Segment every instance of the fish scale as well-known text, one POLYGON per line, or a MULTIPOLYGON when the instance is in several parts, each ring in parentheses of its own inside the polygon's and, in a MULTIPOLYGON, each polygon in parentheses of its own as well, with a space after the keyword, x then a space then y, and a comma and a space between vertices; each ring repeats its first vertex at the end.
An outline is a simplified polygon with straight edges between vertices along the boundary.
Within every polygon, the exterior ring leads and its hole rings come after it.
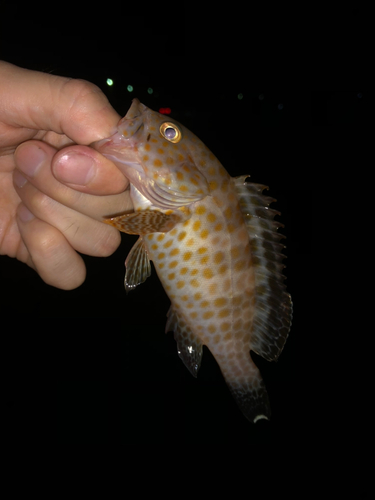
POLYGON ((292 313, 292 303, 284 285, 281 236, 276 230, 282 225, 273 219, 279 213, 269 208, 273 199, 263 195, 264 186, 247 182, 248 176, 232 178, 208 148, 193 134, 179 123, 149 109, 135 99, 128 113, 120 122, 116 134, 95 144, 96 148, 115 163, 129 179, 134 212, 105 221, 126 233, 139 234, 139 239, 126 259, 125 285, 128 290, 143 282, 150 274, 152 261, 163 286, 171 301, 165 332, 173 330, 179 356, 192 374, 197 376, 202 359, 203 345, 208 347, 218 363, 231 392, 244 415, 252 422, 271 416, 267 392, 258 369, 250 357, 250 349, 269 360, 275 360, 279 356, 289 332, 292 313))

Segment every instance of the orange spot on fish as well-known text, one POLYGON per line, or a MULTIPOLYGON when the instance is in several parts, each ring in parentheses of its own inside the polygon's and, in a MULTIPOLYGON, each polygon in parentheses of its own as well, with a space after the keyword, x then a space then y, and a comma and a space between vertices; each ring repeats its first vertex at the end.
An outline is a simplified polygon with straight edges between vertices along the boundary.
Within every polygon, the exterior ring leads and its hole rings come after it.
POLYGON ((198 220, 194 222, 192 228, 194 231, 198 231, 200 229, 201 225, 201 221, 199 220, 198 220))
POLYGON ((218 316, 221 318, 228 317, 230 315, 230 311, 227 307, 226 309, 223 309, 219 311, 218 316))
POLYGON ((226 331, 230 330, 231 325, 230 324, 229 322, 223 322, 220 326, 221 331, 225 332, 226 331))
POLYGON ((226 219, 230 219, 232 216, 232 211, 231 207, 229 207, 225 209, 223 213, 226 218, 226 219))
POLYGON ((200 233, 200 237, 203 239, 207 238, 209 234, 209 231, 206 229, 205 229, 200 233))
POLYGON ((214 263, 217 265, 221 263, 224 260, 225 256, 223 252, 219 251, 220 252, 215 253, 214 258, 214 263))
POLYGON ((207 247, 201 247, 198 249, 198 253, 201 254, 206 253, 208 251, 207 247))
POLYGON ((203 265, 206 265, 209 261, 210 257, 207 255, 205 256, 200 259, 200 263, 203 265))
POLYGON ((209 268, 207 268, 203 270, 202 274, 204 278, 209 279, 213 277, 214 275, 213 271, 209 268))
POLYGON ((227 304, 227 299, 222 297, 220 298, 218 298, 214 300, 214 305, 217 307, 222 307, 227 304))
POLYGON ((208 311, 204 313, 203 314, 203 319, 207 319, 211 318, 214 314, 212 311, 208 311))
POLYGON ((195 213, 199 215, 203 215, 206 211, 206 208, 203 206, 198 206, 195 211, 195 213))
POLYGON ((159 159, 155 159, 153 163, 155 167, 161 167, 163 165, 161 161, 159 159))

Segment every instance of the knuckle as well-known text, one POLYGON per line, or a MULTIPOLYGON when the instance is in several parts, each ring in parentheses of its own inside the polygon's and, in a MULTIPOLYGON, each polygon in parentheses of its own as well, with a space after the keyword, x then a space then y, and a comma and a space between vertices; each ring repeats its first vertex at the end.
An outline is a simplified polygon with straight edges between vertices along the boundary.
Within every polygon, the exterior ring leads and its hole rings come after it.
POLYGON ((32 197, 30 201, 31 208, 33 212, 39 215, 50 212, 52 208, 55 203, 55 201, 50 198, 39 190, 35 190, 32 197))
POLYGON ((121 241, 120 233, 116 230, 112 231, 113 228, 107 227, 102 224, 105 228, 100 228, 100 231, 96 240, 95 241, 95 246, 93 249, 95 255, 105 257, 112 255, 117 249, 121 241))

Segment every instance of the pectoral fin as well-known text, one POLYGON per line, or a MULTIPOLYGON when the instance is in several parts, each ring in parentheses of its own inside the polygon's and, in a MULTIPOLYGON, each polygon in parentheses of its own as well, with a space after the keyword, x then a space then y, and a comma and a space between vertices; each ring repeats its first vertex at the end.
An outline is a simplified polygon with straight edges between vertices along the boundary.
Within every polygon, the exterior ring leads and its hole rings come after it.
POLYGON ((104 220, 104 222, 127 234, 134 234, 143 235, 155 232, 169 232, 178 223, 186 220, 186 216, 183 211, 178 211, 168 210, 164 211, 154 210, 145 210, 143 211, 138 211, 130 214, 126 214, 104 220))
POLYGON ((130 251, 127 258, 125 262, 126 269, 125 280, 125 288, 127 292, 146 280, 151 274, 151 266, 149 258, 145 248, 144 243, 142 237, 140 237, 130 251))

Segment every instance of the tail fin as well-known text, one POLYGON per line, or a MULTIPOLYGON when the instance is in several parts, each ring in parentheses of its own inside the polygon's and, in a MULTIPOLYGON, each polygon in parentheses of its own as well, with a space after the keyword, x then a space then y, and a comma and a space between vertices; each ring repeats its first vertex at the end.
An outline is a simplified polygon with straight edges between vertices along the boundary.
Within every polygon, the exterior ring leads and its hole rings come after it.
POLYGON ((221 354, 215 356, 227 384, 237 404, 244 415, 250 422, 256 422, 261 419, 269 419, 271 414, 268 396, 262 377, 258 369, 252 360, 249 353, 246 357, 244 356, 229 359, 221 354))
POLYGON ((259 379, 255 380, 253 379, 244 383, 239 383, 227 382, 229 389, 237 404, 244 415, 250 422, 255 423, 261 419, 265 419, 269 420, 271 413, 268 395, 263 381, 258 371, 259 379))

